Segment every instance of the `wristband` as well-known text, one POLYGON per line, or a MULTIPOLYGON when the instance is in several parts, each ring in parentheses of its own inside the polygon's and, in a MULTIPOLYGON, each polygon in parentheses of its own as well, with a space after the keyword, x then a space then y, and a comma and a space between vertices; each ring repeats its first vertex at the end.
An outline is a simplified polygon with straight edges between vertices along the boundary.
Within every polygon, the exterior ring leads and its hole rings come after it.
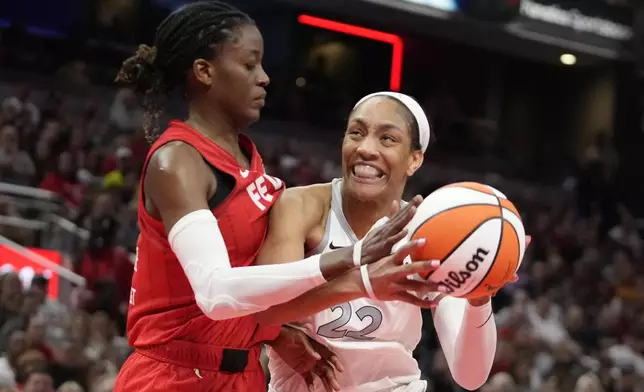
POLYGON ((368 297, 374 300, 378 300, 373 290, 369 277, 368 266, 364 265, 360 267, 362 282, 367 293, 368 297))
POLYGON ((353 263, 355 267, 361 267, 361 256, 362 240, 358 240, 354 245, 353 250, 353 263))

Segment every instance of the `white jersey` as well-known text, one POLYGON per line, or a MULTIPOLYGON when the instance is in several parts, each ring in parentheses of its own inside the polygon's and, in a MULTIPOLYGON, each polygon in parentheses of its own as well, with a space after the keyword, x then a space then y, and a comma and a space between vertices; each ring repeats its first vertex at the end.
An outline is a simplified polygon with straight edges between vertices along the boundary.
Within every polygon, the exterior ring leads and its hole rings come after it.
MULTIPOLYGON (((420 341, 422 324, 421 312, 419 308, 403 302, 384 302, 372 300, 368 298, 362 298, 340 304, 293 324, 302 330, 309 336, 330 348, 337 355, 344 366, 345 371, 336 374, 343 392, 409 391, 418 392, 426 391, 426 383, 420 380, 420 372, 417 362, 412 356, 412 352, 420 341)), ((319 245, 309 253, 309 256, 354 244, 358 239, 348 224, 342 211, 341 179, 334 179, 332 183, 332 199, 323 239, 319 245)), ((295 373, 269 348, 268 353, 271 378, 270 390, 274 392, 306 392, 307 388, 301 376, 295 373)), ((324 391, 319 382, 316 391, 324 391)))

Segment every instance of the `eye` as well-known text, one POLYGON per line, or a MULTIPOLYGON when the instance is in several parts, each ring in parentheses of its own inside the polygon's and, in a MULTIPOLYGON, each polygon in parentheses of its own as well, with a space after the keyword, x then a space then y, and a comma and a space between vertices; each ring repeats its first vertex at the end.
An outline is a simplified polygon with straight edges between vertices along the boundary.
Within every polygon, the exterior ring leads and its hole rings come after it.
POLYGON ((360 136, 364 133, 363 132, 359 127, 355 126, 350 128, 349 128, 346 133, 347 136, 359 137, 360 136))
POLYGON ((382 144, 389 145, 397 144, 398 142, 398 141, 395 137, 391 135, 386 134, 381 137, 382 144))
POLYGON ((257 66, 256 64, 252 64, 248 63, 250 64, 245 64, 246 69, 249 71, 253 71, 257 66))

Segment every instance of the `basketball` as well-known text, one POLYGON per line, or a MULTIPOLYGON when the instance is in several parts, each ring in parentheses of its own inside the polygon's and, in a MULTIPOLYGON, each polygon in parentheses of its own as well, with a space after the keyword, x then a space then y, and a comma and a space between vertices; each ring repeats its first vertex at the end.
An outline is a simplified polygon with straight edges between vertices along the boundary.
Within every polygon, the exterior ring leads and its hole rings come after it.
POLYGON ((409 231, 408 238, 415 239, 426 238, 426 245, 412 256, 412 260, 440 260, 441 264, 438 269, 423 277, 446 288, 449 295, 465 298, 473 298, 491 295, 512 279, 520 265, 525 251, 525 231, 519 212, 503 193, 487 185, 471 182, 463 182, 444 186, 426 197, 419 207, 416 214, 407 227, 409 231))

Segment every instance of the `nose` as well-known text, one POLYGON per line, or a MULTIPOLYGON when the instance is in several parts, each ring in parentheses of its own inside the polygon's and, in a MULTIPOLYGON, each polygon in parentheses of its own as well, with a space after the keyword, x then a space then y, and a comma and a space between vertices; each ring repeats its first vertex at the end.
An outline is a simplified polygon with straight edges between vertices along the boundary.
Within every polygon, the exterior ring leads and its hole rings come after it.
POLYGON ((269 85, 270 83, 270 78, 261 65, 259 68, 258 83, 261 87, 265 87, 269 85))
POLYGON ((378 156, 377 143, 372 137, 365 137, 360 143, 356 151, 363 159, 374 159, 378 156))

